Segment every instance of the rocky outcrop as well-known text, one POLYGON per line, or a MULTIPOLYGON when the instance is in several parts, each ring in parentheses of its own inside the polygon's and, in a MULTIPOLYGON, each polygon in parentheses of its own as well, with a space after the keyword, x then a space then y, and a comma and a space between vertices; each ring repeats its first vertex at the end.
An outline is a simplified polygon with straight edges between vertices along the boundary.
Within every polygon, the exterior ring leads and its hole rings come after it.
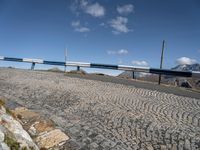
POLYGON ((24 107, 17 107, 11 110, 7 108, 5 108, 4 103, 4 102, 0 100, 0 150, 29 150, 50 149, 58 149, 69 140, 69 137, 63 132, 59 129, 56 128, 54 123, 50 120, 46 119, 43 117, 38 113, 31 111, 24 107))
POLYGON ((19 149, 35 150, 39 150, 39 149, 33 141, 29 135, 23 128, 22 126, 17 120, 11 112, 2 105, 0 107, 0 149, 6 150, 19 149))
POLYGON ((59 129, 57 129, 52 121, 47 119, 43 117, 39 114, 27 109, 23 107, 18 107, 13 110, 13 113, 20 118, 20 120, 23 126, 33 138, 33 139, 36 143, 40 149, 60 149, 61 146, 66 143, 67 140, 69 140, 69 137, 63 132, 59 129))

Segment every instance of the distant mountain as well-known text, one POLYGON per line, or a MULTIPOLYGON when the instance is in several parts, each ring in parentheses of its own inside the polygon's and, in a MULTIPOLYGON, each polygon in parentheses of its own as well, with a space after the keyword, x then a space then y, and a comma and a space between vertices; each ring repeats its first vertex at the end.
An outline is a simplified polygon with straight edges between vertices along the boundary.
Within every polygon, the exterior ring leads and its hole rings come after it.
POLYGON ((194 64, 190 65, 179 65, 173 68, 172 69, 172 70, 183 71, 200 71, 200 64, 194 64))
MULTIPOLYGON (((192 78, 179 77, 166 75, 162 75, 162 83, 171 85, 176 86, 188 88, 192 88, 199 89, 200 91, 200 79, 192 78)), ((139 80, 147 81, 152 82, 158 82, 158 75, 154 74, 150 74, 144 73, 135 72, 135 77, 139 80)), ((200 64, 194 64, 190 65, 179 65, 173 68, 171 68, 172 70, 181 71, 200 71, 200 64)), ((132 78, 132 72, 128 71, 125 71, 118 75, 118 77, 125 78, 132 78)))
MULTIPOLYGON (((176 85, 179 86, 189 88, 191 88, 200 89, 200 80, 195 78, 187 78, 175 77, 171 76, 171 78, 167 78, 167 76, 165 76, 165 79, 168 80, 168 83, 171 79, 171 81, 174 80, 174 81, 176 80, 178 84, 176 85)), ((179 65, 173 68, 172 69, 172 70, 181 71, 199 71, 200 73, 200 64, 196 64, 198 63, 190 65, 179 65)))
MULTIPOLYGON (((125 78, 133 78, 133 72, 129 71, 126 71, 122 72, 122 73, 118 75, 118 77, 125 78)), ((135 72, 134 74, 135 78, 142 77, 144 77, 150 75, 149 73, 135 72)))

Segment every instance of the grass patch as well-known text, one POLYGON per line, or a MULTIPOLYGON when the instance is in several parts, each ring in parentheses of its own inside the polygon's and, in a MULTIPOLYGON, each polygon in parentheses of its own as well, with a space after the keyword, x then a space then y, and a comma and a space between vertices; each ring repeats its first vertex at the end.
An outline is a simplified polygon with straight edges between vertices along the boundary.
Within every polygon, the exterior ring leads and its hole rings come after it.
POLYGON ((6 108, 6 113, 14 118, 16 118, 16 116, 10 109, 6 108))
POLYGON ((4 106, 5 105, 5 101, 1 99, 0 100, 0 106, 4 106))
POLYGON ((47 150, 47 149, 43 147, 41 148, 39 149, 41 150, 47 150))
POLYGON ((83 70, 78 70, 80 71, 74 70, 72 70, 68 72, 65 72, 65 75, 69 74, 73 74, 86 75, 88 73, 83 70))
POLYGON ((10 115, 15 118, 16 118, 15 114, 10 110, 9 109, 5 107, 5 101, 1 99, 0 100, 0 107, 2 107, 2 106, 6 109, 6 113, 9 115, 10 115))
POLYGON ((14 139, 6 135, 4 141, 8 146, 8 148, 9 146, 11 150, 19 150, 20 148, 20 144, 14 139))
POLYGON ((24 147, 20 150, 28 150, 28 148, 26 147, 24 147))

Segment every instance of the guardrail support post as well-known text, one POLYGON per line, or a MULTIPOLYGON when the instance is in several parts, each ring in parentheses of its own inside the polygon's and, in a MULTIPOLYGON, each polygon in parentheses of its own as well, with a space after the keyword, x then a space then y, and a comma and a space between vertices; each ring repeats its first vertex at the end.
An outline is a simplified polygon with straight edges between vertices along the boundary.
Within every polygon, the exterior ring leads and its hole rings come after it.
POLYGON ((80 66, 77 66, 77 71, 80 71, 80 66))
POLYGON ((132 74, 132 78, 135 79, 135 72, 133 70, 132 74))
POLYGON ((31 68, 31 70, 34 70, 35 64, 33 61, 31 68))

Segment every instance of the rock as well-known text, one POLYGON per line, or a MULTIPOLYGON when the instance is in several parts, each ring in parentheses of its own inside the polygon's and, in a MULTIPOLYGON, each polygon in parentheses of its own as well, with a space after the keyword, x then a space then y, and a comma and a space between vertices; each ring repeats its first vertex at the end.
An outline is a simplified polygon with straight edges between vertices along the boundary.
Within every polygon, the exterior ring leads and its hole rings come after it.
POLYGON ((45 132, 46 132, 50 131, 54 129, 54 125, 52 121, 50 120, 40 120, 36 122, 32 125, 31 126, 29 130, 29 133, 34 136, 42 134, 45 132))
POLYGON ((191 84, 187 81, 185 81, 181 83, 181 87, 190 88, 192 88, 191 84))
POLYGON ((4 121, 4 125, 9 131, 15 135, 17 139, 20 138, 26 139, 28 141, 32 141, 32 140, 28 133, 24 130, 23 129, 20 123, 12 118, 11 116, 6 115, 2 115, 2 120, 4 121))
POLYGON ((167 150, 167 147, 164 145, 162 145, 160 146, 161 150, 167 150))
POLYGON ((36 141, 38 144, 40 148, 45 148, 47 149, 52 148, 58 145, 60 146, 64 144, 68 139, 69 141, 69 137, 60 130, 59 129, 55 129, 47 133, 37 137, 36 140, 36 141))
POLYGON ((105 140, 104 136, 100 135, 97 135, 94 139, 98 144, 104 140, 105 140))
POLYGON ((96 149, 100 146, 96 143, 94 142, 89 145, 90 149, 96 149))
POLYGON ((190 144, 191 144, 189 140, 190 139, 185 139, 185 147, 183 147, 187 150, 191 149, 190 144))
POLYGON ((29 120, 36 117, 39 117, 39 114, 31 111, 23 107, 19 107, 14 110, 13 111, 14 114, 20 118, 18 119, 22 119, 22 121, 25 120, 29 120))
MULTIPOLYGON (((16 140, 16 142, 20 143, 20 146, 25 147, 23 146, 28 147, 32 147, 36 150, 38 149, 34 142, 32 140, 28 133, 22 128, 21 124, 17 121, 11 116, 7 114, 1 114, 0 117, 1 124, 5 129, 11 136, 12 137, 16 140)), ((3 140, 3 134, 1 134, 1 140, 3 140)))
MULTIPOLYGON (((19 118, 21 122, 23 126, 23 127, 25 130, 29 130, 34 123, 38 121, 36 120, 39 120, 40 116, 39 114, 31 111, 23 107, 17 107, 19 108, 15 108, 15 110, 13 110, 14 115, 17 116, 18 120, 19 118)), ((31 134, 32 136, 32 132, 30 132, 31 134)))
POLYGON ((153 146, 149 144, 148 144, 147 148, 146 146, 147 150, 154 150, 153 146))
POLYGON ((4 137, 5 137, 4 133, 0 130, 0 143, 4 141, 4 137))
POLYGON ((5 114, 6 113, 6 109, 4 107, 0 106, 1 107, 0 110, 0 114, 5 114))
POLYGON ((101 145, 102 147, 107 148, 111 148, 115 146, 116 144, 116 143, 110 140, 107 140, 101 143, 101 145))
POLYGON ((2 147, 2 150, 10 150, 10 149, 6 143, 1 143, 1 145, 0 150, 1 150, 2 147))

